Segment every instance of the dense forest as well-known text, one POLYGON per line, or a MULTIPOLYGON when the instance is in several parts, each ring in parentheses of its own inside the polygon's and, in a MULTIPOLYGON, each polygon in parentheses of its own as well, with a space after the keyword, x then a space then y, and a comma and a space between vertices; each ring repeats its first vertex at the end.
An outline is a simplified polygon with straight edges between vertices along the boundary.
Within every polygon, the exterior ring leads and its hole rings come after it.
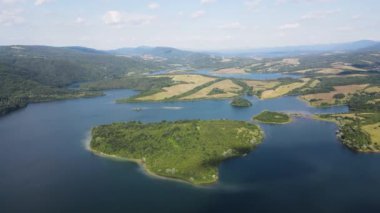
POLYGON ((219 120, 200 121, 194 120, 192 121, 183 121, 152 123, 143 124, 139 122, 117 123, 95 127, 92 131, 91 149, 101 153, 139 161, 152 173, 162 176, 175 178, 187 181, 194 184, 209 184, 218 181, 218 165, 224 160, 233 157, 241 156, 251 151, 254 147, 262 142, 263 135, 259 127, 253 124, 241 121, 219 120))
POLYGON ((135 73, 143 73, 163 68, 162 64, 147 61, 137 58, 130 58, 114 56, 106 53, 90 51, 92 49, 74 48, 63 48, 40 46, 2 46, 0 49, 0 115, 2 115, 25 106, 29 103, 71 98, 90 97, 102 94, 98 92, 66 89, 69 85, 80 82, 119 78, 135 73))

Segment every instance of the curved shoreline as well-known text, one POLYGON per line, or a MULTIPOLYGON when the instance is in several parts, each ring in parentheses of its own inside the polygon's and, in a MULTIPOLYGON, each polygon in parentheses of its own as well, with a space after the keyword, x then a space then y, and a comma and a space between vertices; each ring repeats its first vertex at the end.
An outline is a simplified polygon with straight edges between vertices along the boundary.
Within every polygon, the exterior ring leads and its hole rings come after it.
POLYGON ((190 182, 181 179, 162 176, 156 174, 149 170, 143 162, 139 159, 132 159, 108 154, 91 149, 90 144, 92 139, 91 132, 92 131, 89 131, 84 142, 85 148, 88 151, 98 156, 106 158, 113 160, 124 161, 136 163, 139 167, 143 174, 151 178, 164 180, 169 181, 173 181, 183 183, 199 188, 207 188, 212 185, 219 183, 219 176, 217 176, 216 182, 212 182, 207 184, 194 184, 190 182))

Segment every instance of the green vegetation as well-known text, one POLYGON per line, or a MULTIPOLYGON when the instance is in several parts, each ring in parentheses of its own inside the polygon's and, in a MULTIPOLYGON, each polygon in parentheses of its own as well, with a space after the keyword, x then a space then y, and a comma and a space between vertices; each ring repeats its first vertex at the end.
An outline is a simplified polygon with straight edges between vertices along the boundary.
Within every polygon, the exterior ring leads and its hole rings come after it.
POLYGON ((252 103, 248 100, 244 98, 240 97, 237 97, 233 99, 231 103, 232 106, 237 107, 248 107, 252 106, 252 103))
POLYGON ((214 88, 206 95, 211 95, 222 94, 227 93, 223 90, 218 88, 214 88))
POLYGON ((376 92, 372 93, 363 92, 359 92, 361 93, 356 93, 352 96, 348 102, 348 106, 350 110, 350 111, 357 112, 380 112, 380 103, 375 100, 380 100, 380 93, 376 92))
POLYGON ((97 90, 120 89, 133 89, 139 91, 145 92, 150 91, 157 91, 164 87, 172 86, 174 83, 171 78, 167 77, 158 77, 136 76, 129 76, 131 77, 126 77, 118 79, 108 80, 104 80, 86 83, 82 83, 80 86, 81 89, 90 90, 97 90))
POLYGON ((291 95, 303 95, 307 94, 324 93, 334 91, 334 86, 360 85, 362 84, 379 85, 380 85, 380 75, 375 75, 371 76, 363 76, 347 77, 343 76, 339 77, 317 77, 316 79, 320 81, 320 83, 314 87, 310 87, 309 85, 305 85, 305 86, 292 91, 291 95))
POLYGON ((60 100, 64 99, 75 98, 92 97, 102 95, 101 92, 86 91, 76 90, 72 90, 44 85, 38 82, 32 80, 26 79, 24 77, 8 72, 7 67, 0 65, 0 115, 4 115, 8 113, 27 106, 28 103, 38 102, 42 102, 54 100, 60 100))
POLYGON ((224 160, 233 157, 241 156, 249 152, 262 141, 263 137, 261 130, 256 125, 240 121, 219 120, 211 121, 196 121, 183 121, 152 123, 144 124, 139 122, 117 123, 109 125, 104 125, 93 128, 90 147, 93 151, 105 154, 137 161, 141 163, 151 173, 161 176, 183 180, 195 184, 209 184, 218 181, 218 165, 224 160))
POLYGON ((333 95, 333 98, 336 99, 341 99, 345 98, 345 95, 343 93, 340 93, 333 95))
MULTIPOLYGON (((177 101, 184 97, 191 95, 211 85, 220 81, 222 80, 220 79, 216 79, 218 80, 211 81, 207 83, 201 85, 194 88, 189 91, 185 92, 184 93, 160 100, 158 101, 177 101)), ((117 103, 127 103, 140 102, 144 102, 144 100, 139 100, 139 98, 147 96, 152 95, 161 91, 164 87, 165 86, 161 86, 160 88, 155 89, 147 90, 142 93, 136 95, 129 98, 124 98, 116 100, 117 103)), ((149 101, 151 100, 146 100, 149 101)))
POLYGON ((103 54, 86 51, 76 48, 65 48, 41 46, 0 46, 0 64, 7 67, 7 72, 24 77, 24 78, 35 81, 44 85, 56 87, 64 87, 74 83, 119 78, 123 77, 130 73, 145 73, 151 71, 162 69, 164 66, 161 64, 143 60, 138 58, 132 58, 120 57, 104 53, 103 54))
POLYGON ((163 65, 151 62, 147 62, 142 59, 119 57, 108 54, 104 52, 81 48, 62 48, 42 46, 0 46, 0 116, 26 106, 30 103, 74 98, 91 97, 103 94, 100 92, 67 89, 67 86, 80 82, 120 78, 132 73, 141 73, 161 69, 163 65))
POLYGON ((253 119, 263 123, 276 124, 281 124, 288 123, 292 120, 291 119, 287 114, 276 112, 266 111, 264 111, 254 117, 253 119))
POLYGON ((339 131, 337 132, 337 136, 346 146, 355 151, 362 152, 380 152, 380 140, 377 135, 379 131, 380 121, 380 113, 349 113, 347 114, 336 114, 318 115, 317 118, 329 121, 336 122, 339 127, 339 131))

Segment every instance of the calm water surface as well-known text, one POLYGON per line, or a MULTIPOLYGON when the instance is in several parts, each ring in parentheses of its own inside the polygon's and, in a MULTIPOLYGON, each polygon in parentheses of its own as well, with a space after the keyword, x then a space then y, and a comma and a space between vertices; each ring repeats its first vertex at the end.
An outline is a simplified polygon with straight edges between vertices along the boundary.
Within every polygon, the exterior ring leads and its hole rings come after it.
POLYGON ((283 111, 314 113, 347 112, 347 107, 337 107, 326 109, 312 108, 292 97, 286 97, 264 101, 251 98, 254 104, 251 108, 243 109, 232 108, 227 100, 171 103, 143 103, 118 105, 113 103, 114 99, 134 95, 133 91, 125 90, 107 91, 107 96, 89 99, 72 100, 48 103, 32 104, 24 109, 0 118, 0 212, 173 212, 319 212, 380 212, 380 155, 368 154, 357 154, 347 149, 338 142, 335 136, 336 126, 331 123, 300 118, 287 125, 261 125, 266 135, 265 141, 254 151, 245 157, 228 160, 220 165, 220 182, 214 186, 202 188, 167 180, 156 179, 146 176, 136 164, 108 159, 96 156, 86 150, 83 144, 92 126, 119 121, 139 120, 144 122, 185 119, 219 119, 223 118, 249 121, 252 116, 265 109, 283 111), (140 112, 133 111, 135 107, 143 108, 140 112))
MULTIPOLYGON (((303 76, 301 75, 288 74, 280 73, 253 73, 233 74, 228 74, 216 73, 211 69, 199 69, 191 71, 185 72, 182 73, 196 74, 199 74, 212 76, 226 78, 250 79, 253 80, 270 80, 282 78, 300 78, 303 76)), ((162 70, 160 71, 153 72, 150 74, 154 75, 158 75, 167 74, 169 70, 162 70)))

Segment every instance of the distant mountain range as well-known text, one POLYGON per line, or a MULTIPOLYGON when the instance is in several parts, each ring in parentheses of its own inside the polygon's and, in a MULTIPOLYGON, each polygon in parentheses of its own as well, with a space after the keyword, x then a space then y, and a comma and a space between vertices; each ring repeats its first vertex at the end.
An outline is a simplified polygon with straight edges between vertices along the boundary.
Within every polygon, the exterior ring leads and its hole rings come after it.
POLYGON ((201 58, 209 56, 232 57, 279 57, 303 55, 331 52, 348 52, 361 50, 366 51, 380 51, 380 42, 371 40, 361 40, 359 41, 349 42, 343 43, 310 45, 292 46, 260 48, 241 50, 230 50, 208 51, 194 51, 184 50, 168 47, 156 47, 142 46, 134 48, 123 48, 107 51, 103 51, 80 47, 69 47, 81 51, 99 54, 109 54, 123 56, 157 57, 155 59, 175 60, 183 62, 184 59, 195 58, 201 58))
POLYGON ((132 57, 144 57, 147 59, 164 60, 168 60, 169 63, 186 63, 192 60, 208 58, 209 56, 226 57, 280 57, 295 56, 334 52, 370 51, 380 51, 380 42, 371 40, 359 40, 361 41, 348 42, 344 43, 326 44, 291 46, 278 47, 260 48, 241 50, 230 50, 208 51, 195 51, 183 50, 170 47, 155 47, 143 46, 132 48, 127 47, 111 50, 99 50, 83 47, 75 46, 77 47, 64 47, 66 48, 78 51, 83 53, 96 54, 103 54, 132 57))
POLYGON ((292 56, 314 54, 332 52, 345 52, 358 51, 362 50, 367 51, 371 50, 374 51, 380 51, 380 42, 376 41, 368 40, 359 40, 361 41, 349 42, 345 43, 327 44, 310 45, 294 46, 277 47, 242 50, 212 51, 208 52, 210 54, 214 54, 220 56, 250 57, 279 57, 292 56))

